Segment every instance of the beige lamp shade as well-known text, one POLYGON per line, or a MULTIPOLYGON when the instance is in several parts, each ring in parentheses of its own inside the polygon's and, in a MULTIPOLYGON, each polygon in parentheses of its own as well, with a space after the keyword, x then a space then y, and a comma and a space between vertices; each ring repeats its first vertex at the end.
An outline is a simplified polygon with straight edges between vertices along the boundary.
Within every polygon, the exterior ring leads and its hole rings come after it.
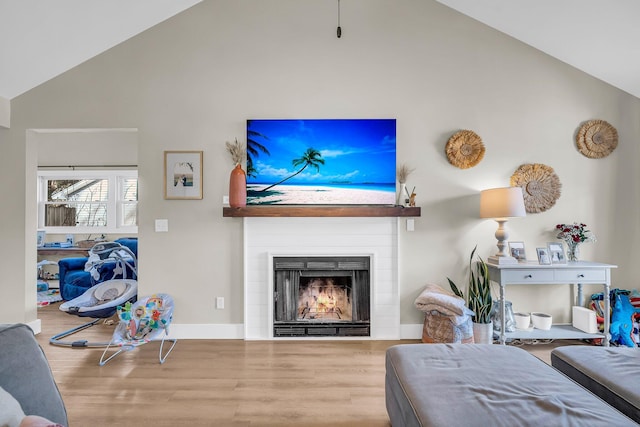
POLYGON ((480 200, 480 218, 499 218, 522 217, 526 216, 526 212, 524 202, 523 195, 521 187, 507 187, 490 189, 481 191, 480 200))
POLYGON ((480 218, 493 218, 498 224, 498 228, 495 234, 497 241, 498 252, 494 255, 488 258, 489 263, 500 265, 503 264, 515 264, 519 261, 505 252, 506 242, 508 239, 508 233, 505 226, 507 218, 516 217, 525 217, 526 213, 522 189, 520 186, 515 187, 495 188, 481 191, 480 200, 480 218))

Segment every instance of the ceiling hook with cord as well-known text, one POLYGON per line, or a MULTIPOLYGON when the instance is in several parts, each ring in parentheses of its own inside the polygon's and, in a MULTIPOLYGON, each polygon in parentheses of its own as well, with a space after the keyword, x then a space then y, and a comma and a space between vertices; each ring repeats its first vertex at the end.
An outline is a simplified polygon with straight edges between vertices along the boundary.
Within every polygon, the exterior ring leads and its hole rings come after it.
POLYGON ((340 0, 337 0, 337 38, 341 38, 342 32, 342 30, 340 24, 340 0))

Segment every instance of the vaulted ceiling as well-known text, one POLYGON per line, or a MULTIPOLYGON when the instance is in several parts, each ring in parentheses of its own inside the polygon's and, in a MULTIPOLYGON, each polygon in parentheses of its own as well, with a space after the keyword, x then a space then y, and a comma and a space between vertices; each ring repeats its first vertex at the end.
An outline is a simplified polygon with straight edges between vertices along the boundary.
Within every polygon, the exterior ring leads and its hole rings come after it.
MULTIPOLYGON (((102 52, 194 5, 203 0, 59 0, 53 1, 31 0, 0 0, 0 97, 12 99, 102 52)), ((640 98, 640 26, 636 24, 640 13, 640 1, 633 0, 436 0, 446 5, 635 96, 640 98)))
POLYGON ((637 21, 640 16, 640 2, 636 0, 436 0, 450 7, 581 70, 620 89, 640 98, 640 26, 637 21))
POLYGON ((37 86, 186 9, 202 0, 57 0, 53 1, 33 0, 0 0, 0 97, 11 99, 37 86))

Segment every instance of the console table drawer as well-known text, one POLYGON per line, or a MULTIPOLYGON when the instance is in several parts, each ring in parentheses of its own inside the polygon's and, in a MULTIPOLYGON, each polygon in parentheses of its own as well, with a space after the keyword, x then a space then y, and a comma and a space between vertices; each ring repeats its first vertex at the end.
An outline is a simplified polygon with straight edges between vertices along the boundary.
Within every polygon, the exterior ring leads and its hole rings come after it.
POLYGON ((565 281, 568 283, 577 283, 595 281, 599 283, 604 283, 606 279, 606 272, 603 270, 592 270, 570 269, 565 270, 557 270, 555 276, 557 281, 565 281))
POLYGON ((515 270, 511 271, 503 269, 501 273, 504 281, 516 283, 544 283, 549 282, 554 280, 554 272, 551 270, 538 270, 533 269, 529 270, 515 270))

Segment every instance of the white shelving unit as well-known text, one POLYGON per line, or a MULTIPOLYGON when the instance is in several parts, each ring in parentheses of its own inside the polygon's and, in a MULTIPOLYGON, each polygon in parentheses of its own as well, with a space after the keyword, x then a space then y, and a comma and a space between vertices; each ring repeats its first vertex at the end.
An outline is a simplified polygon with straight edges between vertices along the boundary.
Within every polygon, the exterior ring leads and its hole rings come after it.
POLYGON ((530 330, 517 330, 513 332, 505 332, 505 339, 523 339, 527 340, 532 339, 581 339, 604 338, 604 334, 600 333, 587 333, 575 328, 569 324, 554 324, 550 330, 542 330, 534 328, 530 330))
POLYGON ((505 344, 507 338, 516 339, 577 339, 604 338, 602 346, 609 346, 609 329, 610 307, 608 297, 611 283, 610 272, 616 265, 594 262, 578 261, 565 264, 543 265, 535 263, 524 263, 501 265, 487 263, 491 280, 500 285, 501 317, 501 324, 500 343, 505 344), (540 284, 576 284, 578 288, 578 304, 583 306, 582 284, 602 284, 604 289, 604 333, 594 334, 584 332, 569 325, 553 325, 551 329, 547 331, 538 329, 526 330, 517 330, 513 332, 505 332, 505 302, 506 286, 540 284))

